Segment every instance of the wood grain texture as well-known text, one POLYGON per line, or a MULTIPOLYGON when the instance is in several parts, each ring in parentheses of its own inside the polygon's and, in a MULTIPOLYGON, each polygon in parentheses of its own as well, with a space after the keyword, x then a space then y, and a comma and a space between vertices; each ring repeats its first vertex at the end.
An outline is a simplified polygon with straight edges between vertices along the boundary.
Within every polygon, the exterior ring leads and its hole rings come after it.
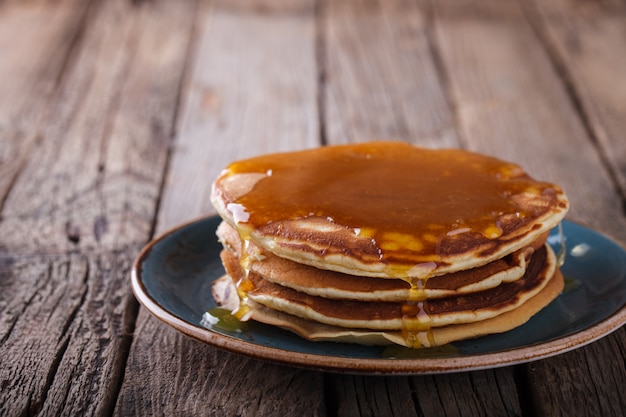
POLYGON ((139 340, 135 341, 129 359, 124 382, 114 415, 148 416, 157 414, 167 416, 205 415, 209 416, 266 416, 279 414, 286 415, 321 416, 324 408, 321 374, 277 366, 224 352, 183 336, 159 322, 142 310, 135 334, 139 340))
POLYGON ((332 415, 344 416, 517 416, 521 414, 513 373, 510 368, 495 370, 426 376, 392 377, 333 375, 326 375, 328 401, 332 415))
POLYGON ((570 353, 537 363, 528 365, 528 383, 533 399, 533 407, 536 415, 569 416, 574 412, 592 416, 623 416, 626 412, 626 399, 623 394, 626 390, 626 329, 622 328, 615 333, 599 341, 570 353))
POLYGON ((72 259, 48 260, 4 260, 5 265, 10 261, 11 269, 2 270, 2 283, 10 283, 10 298, 3 299, 2 332, 0 379, 2 387, 1 413, 5 415, 35 414, 41 410, 48 394, 48 390, 71 338, 67 333, 73 322, 73 318, 83 301, 87 289, 83 285, 88 269, 87 262, 79 256, 72 259), (16 281, 24 280, 28 276, 28 283, 23 290, 16 281))
POLYGON ((412 380, 418 405, 420 409, 420 415, 429 416, 464 416, 468 415, 477 416, 518 416, 522 414, 518 398, 516 383, 512 367, 499 369, 441 375, 437 376, 413 377, 412 380))
POLYGON ((164 164, 172 128, 189 29, 183 13, 158 3, 150 8, 135 7, 124 2, 106 3, 80 41, 80 51, 75 54, 56 99, 49 104, 50 110, 40 134, 40 145, 32 152, 24 170, 5 202, 0 232, 4 236, 10 236, 10 251, 29 251, 36 247, 39 252, 61 252, 80 249, 114 248, 116 240, 128 244, 141 244, 148 238, 153 221, 154 205, 159 193, 164 164), (158 27, 166 21, 173 24, 171 32, 165 32, 158 27))
POLYGON ((57 90, 58 81, 62 77, 66 61, 74 49, 74 41, 82 29, 85 14, 89 7, 88 2, 65 1, 57 5, 41 4, 8 4, 0 5, 0 49, 2 58, 0 62, 0 211, 13 184, 23 167, 28 152, 37 141, 49 101, 57 90))
POLYGON ((55 91, 41 107, 42 121, 36 134, 41 140, 29 150, 28 159, 4 204, 0 226, 2 241, 0 279, 2 283, 0 323, 0 415, 111 415, 121 382, 138 308, 130 291, 128 277, 134 255, 150 236, 170 139, 189 31, 186 23, 193 11, 193 4, 159 2, 138 6, 121 0, 94 5, 84 18, 55 91))
POLYGON ((626 140, 624 134, 626 130, 626 88, 623 81, 626 62, 625 46, 626 32, 626 5, 622 2, 593 2, 554 0, 549 2, 534 1, 529 4, 529 12, 538 29, 568 85, 592 136, 596 140, 619 189, 626 211, 626 140))
POLYGON ((2 130, 11 129, 26 130, 38 126, 33 123, 38 111, 43 111, 42 105, 54 91, 58 81, 62 76, 65 63, 72 52, 75 41, 83 27, 84 16, 91 6, 90 2, 75 0, 65 0, 53 5, 43 2, 25 2, 0 5, 0 48, 3 58, 0 62, 0 124, 2 130))
MULTIPOLYGON (((618 196, 622 198, 622 206, 626 211, 626 141, 624 137, 626 110, 626 91, 622 87, 623 69, 626 64, 624 54, 614 52, 624 49, 626 34, 626 4, 619 2, 592 3, 575 1, 552 1, 548 2, 534 2, 528 5, 528 13, 563 79, 592 139, 597 141, 598 150, 610 173, 618 196)), ((530 367, 529 379, 535 396, 539 399, 537 413, 547 415, 566 415, 571 410, 585 409, 589 415, 618 416, 626 414, 626 401, 621 393, 626 392, 626 328, 623 327, 600 343, 595 343, 570 354, 570 360, 566 361, 559 357, 555 358, 545 367, 530 367), (573 387, 566 386, 561 390, 548 390, 547 386, 561 379, 573 381, 573 387), (595 402, 580 394, 588 391, 603 400, 595 402), (554 406, 565 401, 571 405, 566 409, 554 406), (597 357, 605 358, 599 367, 597 357)))
POLYGON ((80 415, 108 413, 116 396, 130 342, 129 331, 133 326, 136 304, 130 297, 128 285, 120 285, 130 271, 131 250, 115 253, 107 253, 91 256, 72 254, 45 258, 39 257, 25 257, 11 260, 11 273, 0 269, 0 279, 14 283, 1 317, 2 337, 0 347, 1 358, 0 379, 2 390, 0 397, 0 414, 5 415, 80 415))
MULTIPOLYGON (((226 165, 235 159, 262 153, 313 147, 319 144, 314 20, 313 7, 273 11, 277 4, 268 5, 260 15, 241 2, 235 6, 225 3, 201 6, 197 14, 195 45, 191 67, 185 87, 185 100, 179 120, 179 130, 171 156, 170 169, 159 211, 157 234, 175 225, 212 212, 209 200, 211 182, 226 165)), ((199 415, 232 416, 287 415, 324 416, 324 394, 321 374, 277 366, 230 354, 188 339, 159 322, 142 309, 139 315, 127 370, 115 411, 115 415, 199 415)))
POLYGON ((414 406, 412 389, 407 377, 392 377, 358 376, 343 375, 337 376, 327 376, 327 385, 326 389, 336 408, 332 415, 340 416, 416 416, 420 415, 414 406))
POLYGON ((323 44, 320 52, 323 75, 323 116, 326 140, 330 144, 375 140, 400 140, 433 147, 454 147, 459 145, 449 106, 438 71, 437 57, 433 55, 430 43, 430 28, 424 11, 411 2, 399 1, 351 1, 339 2, 327 1, 321 6, 320 33, 323 44))

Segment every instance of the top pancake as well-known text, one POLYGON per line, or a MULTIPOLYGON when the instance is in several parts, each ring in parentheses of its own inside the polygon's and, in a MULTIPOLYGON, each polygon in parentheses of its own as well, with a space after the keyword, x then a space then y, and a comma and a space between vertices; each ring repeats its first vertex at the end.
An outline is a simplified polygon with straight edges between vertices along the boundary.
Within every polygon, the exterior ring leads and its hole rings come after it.
POLYGON ((262 156, 233 163, 214 182, 211 200, 221 217, 238 231, 243 240, 250 240, 276 255, 299 263, 359 276, 409 279, 430 277, 481 266, 529 245, 563 218, 568 208, 567 198, 558 186, 532 179, 518 166, 489 157, 461 150, 431 150, 393 142, 374 142, 362 144, 328 147, 311 150, 262 156))

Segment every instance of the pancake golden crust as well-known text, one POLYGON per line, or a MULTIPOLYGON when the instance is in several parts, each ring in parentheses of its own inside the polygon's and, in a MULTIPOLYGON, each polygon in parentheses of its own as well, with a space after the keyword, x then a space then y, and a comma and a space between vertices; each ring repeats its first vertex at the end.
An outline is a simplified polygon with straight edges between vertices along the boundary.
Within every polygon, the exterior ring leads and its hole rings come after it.
MULTIPOLYGON (((311 295, 339 299, 353 299, 363 301, 404 301, 410 296, 410 284, 403 280, 396 280, 354 276, 327 270, 322 270, 280 258, 249 243, 248 248, 248 256, 253 258, 248 269, 269 281, 311 295)), ((548 236, 541 236, 533 245, 479 268, 433 277, 427 280, 424 287, 424 296, 429 299, 440 298, 485 290, 497 286, 503 282, 512 282, 523 276, 529 259, 533 252, 542 246, 548 236)), ((221 254, 222 261, 232 276, 232 268, 240 268, 241 244, 236 232, 223 222, 218 228, 217 235, 228 251, 221 254)))
POLYGON ((211 200, 219 214, 243 236, 276 255, 300 263, 353 275, 386 278, 426 278, 484 265, 529 245, 563 218, 568 208, 568 200, 558 186, 533 180, 518 167, 495 159, 459 150, 427 150, 400 143, 370 143, 259 157, 234 163, 214 182, 211 200))
MULTIPOLYGON (((248 317, 250 319, 289 330, 310 341, 325 341, 362 344, 363 345, 390 345, 395 344, 408 347, 413 347, 401 332, 380 330, 345 328, 318 323, 282 312, 271 309, 249 300, 251 310, 248 317)), ((465 324, 459 324, 433 328, 429 330, 428 338, 430 342, 429 347, 442 346, 452 342, 505 332, 522 325, 557 297, 563 289, 564 283, 561 273, 557 270, 552 278, 541 291, 518 308, 489 319, 465 324)), ((226 276, 219 280, 230 285, 234 288, 231 278, 226 276)))
MULTIPOLYGON (((406 310, 407 302, 367 302, 348 300, 335 300, 312 296, 270 282, 251 272, 248 278, 253 285, 252 289, 247 292, 247 298, 266 307, 322 323, 342 327, 377 329, 401 329, 407 327, 406 310)), ((551 249, 547 245, 538 250, 531 260, 527 273, 521 278, 513 282, 502 284, 497 287, 476 293, 453 297, 423 301, 423 313, 428 316, 428 326, 435 327, 477 321, 493 317, 518 307, 541 290, 553 275, 556 268, 556 259, 551 249)), ((236 283, 241 279, 242 273, 238 265, 226 262, 227 271, 236 283)))

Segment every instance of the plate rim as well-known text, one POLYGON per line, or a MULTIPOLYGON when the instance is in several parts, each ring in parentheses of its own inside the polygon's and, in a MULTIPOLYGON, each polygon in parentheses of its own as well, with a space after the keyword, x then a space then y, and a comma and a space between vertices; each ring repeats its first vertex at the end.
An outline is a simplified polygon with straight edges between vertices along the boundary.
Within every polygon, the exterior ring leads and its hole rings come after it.
MULTIPOLYGON (((216 332, 197 324, 191 323, 179 317, 158 303, 150 294, 142 281, 143 264, 154 247, 174 234, 197 223, 217 218, 217 215, 207 215, 182 223, 164 232, 146 244, 134 260, 131 270, 131 288, 139 303, 161 322, 194 339, 223 350, 249 357, 273 363, 320 371, 359 374, 407 375, 449 373, 491 369, 530 362, 558 355, 585 346, 618 330, 626 321, 626 304, 610 316, 588 328, 564 337, 523 347, 496 352, 437 358, 412 358, 408 359, 372 358, 357 358, 300 352, 261 345, 216 332)), ((620 241, 571 219, 562 220, 582 227, 614 243, 626 254, 626 248, 620 241)))

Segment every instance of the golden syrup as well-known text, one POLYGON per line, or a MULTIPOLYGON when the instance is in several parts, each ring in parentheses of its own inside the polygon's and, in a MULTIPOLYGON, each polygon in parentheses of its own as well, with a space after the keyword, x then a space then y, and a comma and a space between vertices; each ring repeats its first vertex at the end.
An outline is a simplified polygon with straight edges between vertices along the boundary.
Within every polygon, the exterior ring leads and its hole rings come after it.
POLYGON ((247 293, 255 288, 253 284, 247 277, 240 279, 236 285, 237 291, 240 301, 238 308, 231 313, 239 320, 243 320, 250 311, 250 308, 247 303, 248 296, 247 293))
POLYGON ((250 311, 250 307, 247 303, 248 297, 248 292, 254 289, 254 285, 249 278, 250 269, 253 258, 249 252, 250 240, 250 235, 242 228, 237 229, 240 238, 241 244, 239 260, 242 276, 236 284, 236 287, 240 302, 238 307, 231 314, 239 320, 244 320, 250 311))
POLYGON ((242 322, 233 314, 227 309, 220 307, 215 307, 206 312, 202 320, 203 325, 208 328, 216 328, 232 332, 240 332, 245 331, 246 323, 242 322))
POLYGON ((407 345, 413 348, 417 348, 430 347, 434 345, 434 340, 431 329, 431 320, 427 310, 426 279, 418 278, 413 278, 409 281, 411 285, 405 304, 402 307, 402 333, 407 345))
POLYGON ((565 275, 563 276, 564 280, 564 284, 563 293, 566 293, 574 291, 579 288, 582 284, 581 281, 575 278, 565 275))
POLYGON ((382 263, 412 265, 441 255, 442 242, 470 233, 475 245, 502 237, 503 231, 500 219, 508 215, 527 223, 552 208, 549 204, 524 212, 511 196, 526 194, 556 197, 560 191, 556 185, 531 179, 517 166, 494 158, 456 149, 435 150, 420 148, 402 142, 371 142, 371 143, 326 147, 303 151, 260 156, 231 164, 223 175, 272 172, 259 180, 251 190, 226 204, 233 209, 239 223, 257 229, 272 223, 315 217, 324 218, 369 238, 376 244, 382 263))

